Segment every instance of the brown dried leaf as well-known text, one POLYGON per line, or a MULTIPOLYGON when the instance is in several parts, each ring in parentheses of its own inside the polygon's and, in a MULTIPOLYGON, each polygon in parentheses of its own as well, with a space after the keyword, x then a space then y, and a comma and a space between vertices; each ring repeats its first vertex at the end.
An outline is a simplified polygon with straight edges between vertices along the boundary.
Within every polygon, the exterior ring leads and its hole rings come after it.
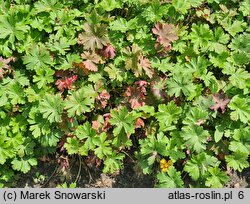
POLYGON ((92 61, 92 62, 97 64, 102 62, 102 60, 100 56, 94 52, 85 51, 85 52, 81 54, 81 58, 83 59, 92 61))
POLYGON ((134 44, 130 47, 126 47, 123 52, 124 52, 126 58, 125 67, 128 70, 133 70, 136 76, 140 76, 139 75, 137 70, 139 69, 139 58, 141 55, 142 51, 140 47, 136 44, 134 44))
POLYGON ((84 68, 90 71, 97 72, 98 70, 98 66, 97 68, 96 64, 89 60, 87 60, 83 62, 84 66, 84 68))

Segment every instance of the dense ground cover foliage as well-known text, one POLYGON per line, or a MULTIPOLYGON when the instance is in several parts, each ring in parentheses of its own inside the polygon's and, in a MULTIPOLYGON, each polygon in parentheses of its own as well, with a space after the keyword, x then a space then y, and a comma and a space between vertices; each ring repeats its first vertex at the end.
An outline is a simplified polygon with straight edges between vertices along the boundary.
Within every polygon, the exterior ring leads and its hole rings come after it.
POLYGON ((250 101, 249 97, 250 81, 249 67, 250 57, 250 37, 249 32, 250 4, 248 0, 95 0, 0 0, 0 186, 9 185, 18 173, 28 173, 32 167, 37 165, 37 160, 45 155, 57 153, 60 157, 59 162, 63 169, 68 168, 71 157, 77 156, 89 164, 94 165, 105 173, 113 173, 122 169, 125 157, 130 157, 137 162, 144 174, 156 175, 156 187, 222 187, 228 180, 230 171, 241 171, 249 167, 250 141, 250 101), (189 185, 184 185, 184 177, 189 179, 189 185))

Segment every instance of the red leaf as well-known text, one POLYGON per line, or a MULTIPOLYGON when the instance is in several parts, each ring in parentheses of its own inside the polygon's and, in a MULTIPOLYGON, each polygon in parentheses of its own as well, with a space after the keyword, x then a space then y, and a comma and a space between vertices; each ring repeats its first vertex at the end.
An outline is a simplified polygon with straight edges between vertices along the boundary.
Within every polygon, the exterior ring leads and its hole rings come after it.
POLYGON ((159 22, 158 22, 152 30, 152 32, 158 36, 157 39, 156 47, 158 48, 160 43, 162 45, 165 51, 170 51, 171 49, 171 42, 172 42, 178 39, 178 37, 176 33, 175 26, 172 24, 166 24, 168 23, 163 24, 159 22))
POLYGON ((70 77, 66 77, 63 79, 58 79, 56 82, 57 88, 62 92, 64 92, 65 87, 67 89, 72 89, 72 84, 76 81, 78 77, 77 75, 74 75, 70 77))
MULTIPOLYGON (((83 61, 80 65, 80 67, 84 69, 86 69, 90 71, 94 71, 94 72, 98 71, 98 69, 97 64, 101 63, 101 57, 94 52, 91 52, 87 51, 81 54, 81 56, 82 59, 85 59, 85 61, 83 61)), ((79 64, 77 64, 78 65, 79 67, 79 64)))
POLYGON ((96 121, 92 121, 92 128, 96 130, 98 134, 99 133, 101 132, 101 123, 99 121, 95 120, 96 121))
POLYGON ((111 58, 109 59, 113 59, 114 58, 116 54, 115 55, 115 50, 113 46, 108 43, 107 46, 104 47, 102 51, 101 49, 101 55, 106 59, 111 58))
POLYGON ((140 107, 144 105, 145 105, 146 93, 146 88, 148 84, 148 82, 141 80, 137 82, 136 81, 135 86, 129 86, 126 91, 125 94, 125 95, 128 99, 128 101, 130 104, 132 109, 135 109, 140 107))
POLYGON ((147 76, 151 79, 154 73, 154 71, 152 69, 150 61, 149 62, 148 58, 142 56, 139 61, 140 65, 144 70, 147 76))
POLYGON ((92 121, 92 128, 96 130, 97 130, 101 127, 101 123, 98 121, 92 121))
POLYGON ((103 109, 104 108, 107 106, 107 103, 110 98, 110 94, 105 90, 103 90, 96 98, 96 100, 100 102, 103 109))
POLYGON ((11 65, 8 64, 11 62, 15 62, 16 58, 12 57, 5 59, 0 56, 0 79, 4 78, 4 75, 8 73, 10 73, 11 69, 11 65))
POLYGON ((108 129, 112 127, 109 122, 109 121, 111 117, 110 113, 107 113, 103 115, 104 119, 104 124, 102 130, 106 132, 108 131, 108 129))
POLYGON ((214 111, 218 111, 219 107, 221 110, 223 114, 226 110, 227 105, 230 101, 230 100, 222 90, 220 90, 219 93, 213 95, 213 100, 215 103, 214 105, 209 108, 213 109, 214 111))
POLYGON ((135 126, 135 128, 140 128, 145 126, 145 124, 143 120, 144 119, 138 118, 137 118, 135 126))
POLYGON ((146 93, 146 88, 148 84, 149 83, 143 80, 139 80, 141 81, 137 81, 135 84, 139 86, 139 87, 143 93, 146 93))
POLYGON ((89 60, 87 60, 83 62, 84 68, 90 71, 97 72, 98 71, 98 67, 91 61, 89 60))

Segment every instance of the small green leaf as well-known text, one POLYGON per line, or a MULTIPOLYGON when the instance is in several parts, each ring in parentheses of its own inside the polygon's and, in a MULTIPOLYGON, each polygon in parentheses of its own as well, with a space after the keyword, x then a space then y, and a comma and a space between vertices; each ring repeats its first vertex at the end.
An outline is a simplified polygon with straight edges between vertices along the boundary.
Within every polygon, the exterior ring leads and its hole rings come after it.
POLYGON ((170 96, 174 96, 173 95, 177 97, 181 96, 181 94, 183 94, 189 99, 187 100, 191 100, 195 97, 194 93, 196 93, 195 91, 196 87, 192 82, 192 80, 191 75, 188 75, 184 76, 180 73, 176 74, 174 74, 171 78, 167 80, 167 92, 170 96))
POLYGON ((226 26, 224 26, 225 30, 229 32, 229 35, 230 33, 233 37, 234 36, 238 33, 239 33, 243 31, 246 26, 247 28, 247 23, 243 21, 238 20, 235 20, 231 22, 230 20, 226 26))
POLYGON ((120 134, 123 129, 128 136, 129 136, 135 132, 135 121, 136 117, 130 112, 129 113, 126 107, 122 107, 120 110, 112 110, 111 113, 111 117, 109 121, 111 125, 112 125, 116 126, 113 131, 114 135, 116 136, 120 134))
POLYGON ((116 154, 114 151, 111 156, 110 154, 105 160, 104 163, 104 167, 103 172, 106 173, 113 173, 118 170, 123 166, 123 162, 122 162, 125 156, 124 154, 119 154, 121 153, 116 154))
POLYGON ((10 163, 12 164, 12 168, 15 170, 22 171, 20 172, 27 173, 31 168, 31 166, 33 166, 37 165, 37 160, 35 158, 27 157, 25 157, 23 158, 18 159, 16 158, 10 163))
POLYGON ((240 120, 242 122, 247 124, 250 120, 250 103, 248 99, 246 98, 242 98, 237 95, 233 97, 228 106, 232 111, 230 115, 232 120, 236 120, 234 121, 240 120))
POLYGON ((48 68, 46 69, 40 69, 36 70, 36 75, 33 76, 33 82, 37 83, 38 88, 40 89, 44 86, 54 81, 54 80, 53 76, 55 72, 54 71, 54 70, 48 68))
POLYGON ((211 28, 210 30, 209 25, 204 23, 205 24, 196 25, 198 24, 192 24, 192 32, 189 34, 188 39, 190 39, 193 44, 193 48, 196 53, 199 53, 200 51, 205 52, 209 49, 210 43, 210 42, 213 38, 213 34, 211 28))
POLYGON ((53 95, 49 94, 46 94, 39 104, 39 108, 38 106, 39 111, 43 114, 43 118, 46 119, 47 119, 51 122, 49 123, 58 122, 62 119, 61 118, 63 110, 63 101, 60 94, 53 95))
POLYGON ((205 184, 207 187, 214 188, 222 188, 224 185, 229 179, 229 178, 224 171, 223 173, 219 167, 212 167, 214 168, 209 168, 208 171, 208 178, 207 176, 205 184))
POLYGON ((106 133, 101 133, 101 134, 95 137, 93 141, 93 143, 97 146, 94 151, 97 156, 101 159, 103 159, 104 156, 107 156, 112 154, 112 148, 110 146, 111 141, 109 140, 107 140, 107 136, 106 133))
POLYGON ((186 116, 183 121, 183 124, 188 125, 195 125, 193 124, 199 125, 199 123, 204 124, 208 117, 208 113, 204 110, 198 107, 194 107, 190 108, 190 109, 186 115, 186 116))
POLYGON ((59 141, 63 134, 59 129, 53 129, 47 134, 45 134, 40 136, 38 141, 42 144, 43 147, 56 147, 59 141))
POLYGON ((157 174, 158 185, 157 183, 156 187, 163 188, 179 188, 183 187, 184 183, 181 177, 181 173, 176 170, 175 167, 171 166, 170 166, 167 172, 168 173, 165 173, 161 172, 157 174))
POLYGON ((244 127, 246 128, 239 129, 235 129, 234 132, 233 138, 234 140, 230 142, 229 149, 230 150, 234 152, 240 152, 245 153, 250 155, 250 139, 249 134, 250 132, 249 127, 244 127))
POLYGON ((5 163, 7 158, 11 157, 12 153, 12 151, 8 145, 7 146, 6 141, 7 137, 6 139, 5 137, 1 135, 0 140, 0 163, 1 165, 5 163))
POLYGON ((80 147, 79 142, 80 141, 76 138, 67 138, 67 141, 64 145, 64 146, 66 149, 69 155, 70 154, 77 154, 79 150, 79 145, 80 147))
MULTIPOLYGON (((65 108, 67 109, 68 115, 69 117, 73 117, 77 115, 79 116, 84 113, 89 112, 91 111, 94 106, 94 97, 87 93, 84 87, 76 91, 72 91, 68 92, 70 93, 65 101, 65 108)), ((87 91, 90 92, 90 90, 87 91)))
POLYGON ((159 121, 160 129, 160 131, 169 131, 177 128, 174 126, 176 125, 182 111, 181 107, 177 107, 177 105, 172 101, 166 105, 164 104, 160 104, 158 107, 158 112, 156 113, 155 114, 156 119, 159 121))
POLYGON ((136 27, 136 23, 137 19, 132 19, 128 21, 127 20, 123 18, 120 18, 116 20, 112 22, 111 22, 109 27, 111 30, 120 31, 123 33, 127 32, 128 30, 135 29, 136 27))
POLYGON ((60 35, 55 35, 51 34, 50 37, 49 42, 46 44, 51 51, 54 52, 60 52, 58 53, 64 55, 67 53, 65 52, 70 50, 70 46, 75 45, 76 43, 76 39, 72 39, 64 37, 58 36, 60 35))
MULTIPOLYGON (((249 84, 250 80, 250 73, 245 70, 241 68, 240 68, 236 70, 231 72, 230 75, 229 79, 232 85, 244 90, 245 92, 249 92, 250 86, 249 84)), ((233 68, 232 70, 234 70, 233 68)))
POLYGON ((181 133, 181 137, 186 141, 185 144, 190 148, 195 151, 199 153, 205 150, 206 149, 207 137, 210 135, 208 131, 203 129, 202 127, 195 125, 192 125, 188 126, 184 126, 182 129, 181 133))
POLYGON ((147 7, 145 9, 142 13, 142 15, 146 20, 150 22, 155 22, 153 23, 160 21, 162 19, 163 15, 167 13, 169 8, 169 5, 161 5, 159 1, 152 1, 152 3, 147 7))
POLYGON ((169 152, 170 144, 168 137, 163 134, 163 132, 159 132, 156 136, 154 135, 148 135, 147 138, 139 140, 140 148, 140 152, 137 156, 142 159, 138 159, 141 160, 140 164, 142 168, 145 173, 150 173, 152 170, 153 164, 155 163, 157 156, 157 155, 168 156, 169 156, 169 152), (143 163, 142 161, 143 159, 143 163))
POLYGON ((243 13, 243 15, 247 17, 248 16, 250 15, 250 4, 249 0, 244 0, 240 2, 240 6, 239 10, 243 13))
POLYGON ((49 53, 46 49, 44 45, 35 45, 37 46, 32 46, 28 52, 28 54, 23 57, 23 61, 26 66, 28 70, 32 70, 45 69, 54 64, 53 60, 49 53))
POLYGON ((219 164, 218 159, 213 156, 211 156, 204 152, 203 152, 198 155, 193 155, 190 160, 189 159, 184 167, 184 170, 189 173, 189 174, 193 180, 197 180, 201 177, 204 177, 205 175, 205 174, 210 167, 218 166, 219 164))
POLYGON ((96 132, 91 126, 89 122, 87 122, 82 125, 78 126, 75 133, 76 133, 77 138, 83 141, 84 141, 83 146, 83 147, 86 151, 93 150, 94 150, 95 146, 94 139, 95 141, 96 132))
POLYGON ((122 1, 120 0, 103 0, 95 6, 97 7, 95 8, 99 8, 103 9, 108 12, 118 8, 121 8, 122 6, 122 1))
POLYGON ((216 143, 220 141, 223 136, 224 132, 224 128, 219 125, 220 126, 216 126, 215 129, 216 129, 214 133, 214 138, 216 143))
POLYGON ((237 171, 242 172, 242 170, 249 167, 248 157, 248 153, 238 152, 233 152, 233 154, 229 155, 226 156, 225 159, 227 163, 227 165, 237 171))

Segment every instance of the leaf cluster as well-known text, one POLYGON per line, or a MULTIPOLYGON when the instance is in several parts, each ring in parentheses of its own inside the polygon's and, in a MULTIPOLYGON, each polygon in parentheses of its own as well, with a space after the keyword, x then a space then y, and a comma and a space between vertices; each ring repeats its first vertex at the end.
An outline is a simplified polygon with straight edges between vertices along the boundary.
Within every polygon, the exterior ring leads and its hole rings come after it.
POLYGON ((250 143, 249 139, 250 105, 249 93, 250 85, 249 62, 250 64, 249 1, 204 0, 176 0, 168 1, 152 0, 104 0, 90 1, 24 0, 8 1, 0 0, 0 162, 0 186, 9 182, 16 172, 28 173, 32 167, 37 165, 37 159, 46 154, 76 155, 106 173, 112 173, 120 171, 129 157, 138 163, 143 173, 155 176, 157 187, 185 187, 183 175, 187 175, 192 187, 223 187, 228 180, 225 170, 240 172, 249 167, 250 143), (159 162, 164 159, 173 164, 163 172, 159 162))

